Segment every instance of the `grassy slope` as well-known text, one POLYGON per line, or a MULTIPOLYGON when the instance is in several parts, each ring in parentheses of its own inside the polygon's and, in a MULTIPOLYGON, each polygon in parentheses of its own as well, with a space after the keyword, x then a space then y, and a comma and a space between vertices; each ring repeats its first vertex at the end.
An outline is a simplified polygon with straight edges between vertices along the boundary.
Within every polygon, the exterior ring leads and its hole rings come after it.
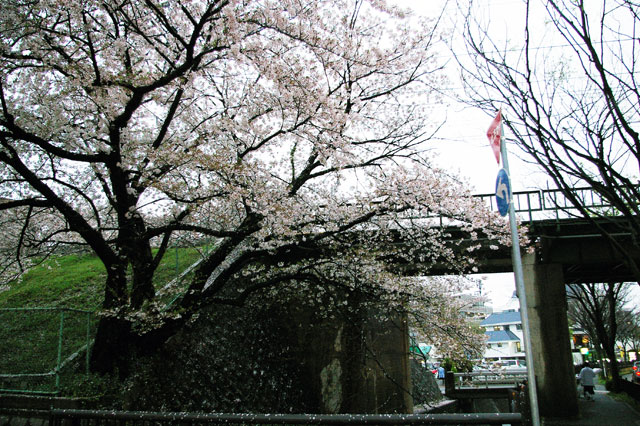
POLYGON ((101 291, 106 275, 104 267, 96 257, 91 255, 68 255, 47 262, 43 265, 36 267, 23 276, 22 280, 10 284, 9 290, 0 293, 0 308, 37 307, 61 307, 94 310, 100 306, 101 291))
MULTIPOLYGON (((90 310, 95 310, 100 307, 106 274, 104 267, 97 257, 90 254, 62 256, 48 261, 40 266, 34 268, 23 276, 22 280, 10 284, 9 289, 0 293, 0 308, 35 307, 60 307, 90 310)), ((156 286, 160 287, 175 277, 176 271, 176 252, 172 250, 166 254, 155 275, 156 286)), ((178 271, 181 271, 197 260, 200 256, 196 248, 180 248, 178 252, 178 271)))
MULTIPOLYGON (((60 313, 55 311, 36 310, 32 311, 7 311, 2 308, 47 308, 56 307, 80 309, 94 312, 100 309, 104 290, 105 268, 95 256, 88 254, 62 256, 48 261, 25 274, 20 281, 11 283, 8 290, 0 291, 0 343, 0 374, 41 373, 51 371, 57 363, 58 335, 60 327, 60 313)), ((159 288, 176 276, 176 256, 178 273, 196 261, 200 256, 198 250, 193 248, 182 248, 168 252, 158 269, 154 280, 159 288)), ((87 315, 65 311, 62 353, 63 360, 83 346, 86 340, 87 315)), ((48 384, 36 383, 0 383, 0 389, 30 388, 37 389, 49 389, 53 385, 50 379, 48 384)), ((91 318, 92 332, 98 316, 92 314, 91 318)))

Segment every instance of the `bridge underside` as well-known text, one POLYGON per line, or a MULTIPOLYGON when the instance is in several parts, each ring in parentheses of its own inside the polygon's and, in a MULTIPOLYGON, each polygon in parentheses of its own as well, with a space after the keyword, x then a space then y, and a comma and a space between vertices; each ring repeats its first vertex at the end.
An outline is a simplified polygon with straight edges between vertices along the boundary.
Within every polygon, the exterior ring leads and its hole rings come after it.
MULTIPOLYGON (((561 265, 565 284, 579 283, 634 282, 639 280, 626 265, 624 257, 613 248, 612 244, 595 229, 592 224, 582 220, 550 220, 535 222, 529 225, 529 237, 539 263, 561 265)), ((473 265, 478 268, 477 273, 494 273, 513 272, 513 267, 510 247, 501 247, 496 250, 493 242, 465 240, 461 233, 448 230, 452 241, 465 241, 457 246, 457 250, 463 250, 468 246, 480 243, 482 247, 475 252, 479 262, 473 265)), ((399 262, 395 266, 405 275, 446 275, 459 272, 450 270, 449 265, 422 265, 418 261, 410 264, 399 262)), ((610 227, 617 240, 623 244, 627 253, 640 261, 640 248, 633 241, 630 236, 620 233, 614 222, 610 227)), ((528 248, 522 246, 521 253, 526 253, 528 248)))
MULTIPOLYGON (((564 280, 563 284, 584 283, 634 282, 638 279, 626 265, 624 257, 616 251, 610 242, 594 229, 593 225, 583 220, 550 221, 536 222, 529 227, 529 234, 538 264, 548 264, 561 265, 564 280)), ((480 251, 479 273, 513 272, 511 253, 508 247, 492 251, 487 249, 480 251)), ((624 235, 612 228, 617 241, 623 244, 627 253, 636 259, 640 259, 640 249, 633 241, 629 235, 624 235)), ((524 246, 521 251, 527 251, 524 246)))
MULTIPOLYGON (((529 226, 529 237, 532 243, 533 251, 522 248, 523 268, 529 326, 537 385, 540 414, 545 417, 571 417, 578 414, 576 384, 570 345, 569 326, 567 318, 566 284, 639 281, 625 264, 624 258, 591 222, 583 220, 568 220, 535 222, 529 226)), ((491 250, 488 243, 479 252, 480 261, 478 273, 513 272, 510 248, 491 250)), ((620 225, 612 219, 597 225, 608 229, 625 248, 626 254, 640 260, 640 251, 629 235, 620 231, 620 225)), ((429 275, 445 275, 451 272, 442 267, 430 270, 429 275)), ((415 274, 420 267, 414 264, 415 274)))
MULTIPOLYGON (((593 224, 584 220, 567 220, 563 221, 553 221, 535 222, 530 228, 529 234, 534 240, 536 248, 537 262, 541 264, 554 264, 561 265, 563 272, 565 284, 578 283, 595 283, 637 281, 637 277, 633 273, 625 264, 625 259, 599 231, 595 229, 593 224)), ((622 233, 620 224, 612 221, 599 224, 605 231, 615 236, 616 241, 622 244, 625 249, 625 254, 640 260, 640 250, 629 234, 622 233)))

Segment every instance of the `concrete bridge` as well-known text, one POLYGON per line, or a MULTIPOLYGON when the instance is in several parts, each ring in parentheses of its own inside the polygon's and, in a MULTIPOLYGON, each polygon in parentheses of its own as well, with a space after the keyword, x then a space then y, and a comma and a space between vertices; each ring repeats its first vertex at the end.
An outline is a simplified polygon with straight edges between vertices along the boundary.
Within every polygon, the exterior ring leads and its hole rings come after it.
MULTIPOLYGON (((637 281, 625 265, 623 257, 602 234, 601 229, 615 235, 616 239, 623 242, 628 254, 640 260, 640 251, 630 234, 623 232, 624 219, 613 215, 592 220, 577 218, 559 191, 529 191, 513 194, 515 209, 520 218, 529 228, 528 234, 535 251, 529 254, 523 249, 522 261, 528 314, 540 413, 543 417, 570 417, 578 414, 578 402, 573 361, 571 353, 565 284, 637 281)), ((512 268, 511 252, 507 247, 499 250, 480 250, 479 273, 511 272, 512 268)), ((611 208, 588 188, 578 188, 587 206, 605 211, 611 208)), ((494 195, 483 195, 489 204, 494 202, 494 195)))

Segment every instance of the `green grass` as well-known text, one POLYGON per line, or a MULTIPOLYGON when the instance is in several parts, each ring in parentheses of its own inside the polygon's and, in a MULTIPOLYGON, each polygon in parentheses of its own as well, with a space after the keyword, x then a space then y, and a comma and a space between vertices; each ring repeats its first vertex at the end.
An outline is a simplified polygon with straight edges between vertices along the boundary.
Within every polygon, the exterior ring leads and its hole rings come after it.
POLYGON ((96 257, 88 255, 70 255, 49 260, 43 264, 34 268, 25 274, 21 280, 9 284, 9 289, 0 294, 0 308, 15 307, 62 307, 95 310, 100 306, 101 291, 106 277, 106 273, 103 265, 96 257))
MULTIPOLYGON (((35 307, 61 307, 88 310, 96 310, 101 306, 106 275, 105 268, 97 257, 91 254, 62 256, 52 259, 26 273, 20 281, 9 283, 9 289, 0 293, 0 308, 35 307)), ((164 257, 156 272, 154 279, 157 289, 176 277, 176 257, 175 250, 171 249, 164 257)), ((177 256, 177 268, 178 274, 201 257, 200 253, 197 248, 179 248, 177 256)))
MULTIPOLYGON (((106 275, 105 268, 96 256, 89 254, 61 256, 47 261, 26 273, 21 280, 9 284, 9 289, 0 292, 0 339, 1 345, 0 374, 46 373, 53 370, 57 364, 60 323, 60 311, 42 310, 10 310, 6 308, 68 308, 96 312, 101 306, 106 275)), ((174 248, 168 252, 159 267, 153 280, 159 289, 200 258, 201 254, 196 248, 179 248, 176 252, 174 248)), ((82 313, 65 311, 62 347, 62 361, 85 345, 87 329, 87 315, 82 313)), ((54 378, 38 379, 20 378, 0 381, 0 389, 53 390, 54 378)), ((71 386, 84 380, 66 372, 63 379, 71 386)), ((90 333, 93 337, 98 316, 93 314, 90 321, 90 333)), ((85 364, 82 358, 73 365, 84 372, 85 364)), ((76 393, 63 383, 70 394, 76 393)))

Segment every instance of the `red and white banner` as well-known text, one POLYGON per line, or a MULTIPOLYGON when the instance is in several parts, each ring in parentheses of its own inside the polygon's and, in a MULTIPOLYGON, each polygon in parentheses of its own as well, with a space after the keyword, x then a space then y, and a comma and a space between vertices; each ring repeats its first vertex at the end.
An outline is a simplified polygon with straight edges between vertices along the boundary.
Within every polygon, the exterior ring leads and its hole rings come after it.
POLYGON ((487 132, 487 136, 490 142, 491 147, 497 160, 498 164, 500 164, 500 160, 501 134, 501 109, 497 115, 492 122, 487 132))

